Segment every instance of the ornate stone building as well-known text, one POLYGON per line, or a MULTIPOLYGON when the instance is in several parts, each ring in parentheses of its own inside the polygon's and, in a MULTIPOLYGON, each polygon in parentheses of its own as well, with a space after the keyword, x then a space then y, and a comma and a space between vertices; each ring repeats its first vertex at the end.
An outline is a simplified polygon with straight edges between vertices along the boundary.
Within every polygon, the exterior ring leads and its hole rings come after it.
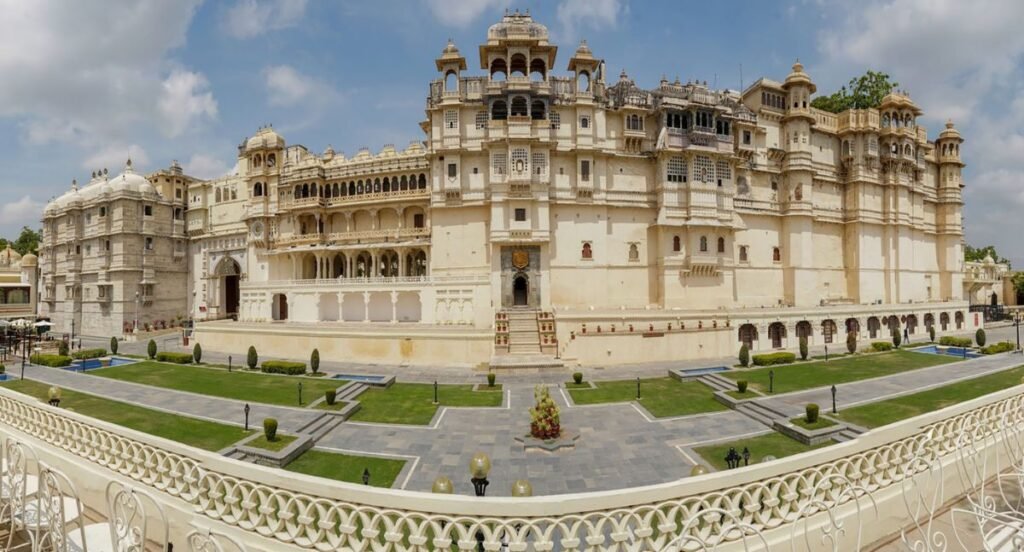
POLYGON ((187 236, 185 232, 186 192, 194 179, 185 175, 177 164, 146 177, 135 173, 129 160, 121 175, 110 177, 106 169, 94 172, 85 187, 73 182, 71 190, 49 203, 43 212, 43 241, 40 245, 40 315, 50 317, 56 331, 98 336, 111 336, 132 332, 138 319, 139 327, 163 328, 186 317, 187 236))
POLYGON ((556 75, 557 51, 544 26, 516 12, 492 26, 479 50, 480 75, 467 74, 468 60, 450 43, 435 61, 438 77, 428 89, 423 143, 348 157, 329 148, 318 155, 265 127, 239 145, 237 169, 228 177, 189 185, 186 223, 189 241, 188 309, 195 318, 213 320, 197 327, 203 346, 241 352, 256 341, 270 354, 303 356, 316 345, 322 353, 389 362, 485 362, 517 352, 594 363, 732 355, 744 341, 756 349, 795 347, 798 335, 829 344, 841 330, 884 339, 883 327, 941 326, 940 331, 981 324, 968 316, 963 298, 960 135, 950 122, 934 142, 916 121, 922 112, 905 93, 893 92, 876 108, 832 114, 810 107, 816 85, 798 62, 782 82, 762 78, 742 92, 710 89, 705 83, 661 80, 653 89, 641 88, 623 72, 609 80, 605 63, 583 42, 568 59, 566 74, 556 75))
POLYGON ((36 311, 36 289, 38 273, 38 263, 37 256, 30 253, 23 256, 18 253, 8 245, 5 250, 0 250, 0 320, 29 319, 34 319, 36 311))

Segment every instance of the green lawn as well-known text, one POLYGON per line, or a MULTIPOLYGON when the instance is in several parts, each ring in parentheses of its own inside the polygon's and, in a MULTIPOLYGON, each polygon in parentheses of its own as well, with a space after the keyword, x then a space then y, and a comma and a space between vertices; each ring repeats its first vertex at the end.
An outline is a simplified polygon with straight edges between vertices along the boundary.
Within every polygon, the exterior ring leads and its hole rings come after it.
POLYGON ((836 422, 826 418, 820 417, 813 423, 807 422, 805 417, 801 416, 790 420, 793 424, 808 430, 815 430, 835 426, 836 422))
POLYGON ((237 370, 229 372, 223 369, 145 361, 137 363, 93 370, 88 374, 157 387, 251 402, 289 406, 298 406, 298 383, 302 384, 302 407, 324 396, 325 391, 337 388, 345 382, 331 379, 324 380, 292 376, 268 375, 237 370))
MULTIPOLYGON (((641 398, 638 402, 656 417, 668 417, 723 410, 727 407, 716 401, 710 388, 696 381, 681 382, 669 377, 641 380, 641 398)), ((569 388, 568 390, 575 404, 582 405, 636 401, 637 380, 595 381, 596 388, 569 388)))
POLYGON ((767 394, 769 386, 769 371, 774 370, 774 393, 784 393, 839 384, 888 375, 915 369, 960 361, 960 359, 947 356, 906 351, 901 350, 887 353, 854 356, 826 362, 815 362, 722 372, 721 375, 734 380, 746 380, 752 388, 767 394))
POLYGON ((361 484, 364 469, 368 469, 370 473, 369 486, 390 488, 405 464, 405 460, 399 460, 358 456, 323 451, 312 449, 304 453, 284 468, 288 471, 343 481, 361 484))
POLYGON ((855 407, 840 411, 838 418, 859 425, 870 428, 881 426, 936 410, 1020 384, 1024 375, 1024 365, 1015 368, 992 374, 943 386, 913 394, 855 407))
POLYGON ((296 440, 295 436, 277 434, 273 441, 269 441, 264 434, 246 443, 245 446, 263 449, 273 451, 280 451, 296 440))
MULTIPOLYGON (((62 389, 61 408, 73 409, 75 412, 143 432, 211 451, 217 451, 252 434, 237 427, 157 411, 74 391, 62 389)), ((18 380, 2 383, 4 387, 44 400, 48 400, 49 385, 29 380, 18 380)))
POLYGON ((735 447, 737 452, 742 455, 744 447, 748 448, 751 455, 750 460, 751 464, 759 463, 765 456, 770 455, 779 458, 797 454, 832 444, 831 441, 815 446, 808 446, 779 433, 774 432, 759 436, 741 439, 737 441, 705 446, 694 449, 705 461, 719 471, 728 469, 724 459, 731 447, 735 447))
POLYGON ((355 399, 361 403, 361 409, 350 418, 355 421, 419 425, 429 424, 439 406, 470 407, 496 407, 502 405, 503 393, 490 391, 472 391, 472 385, 438 385, 438 393, 439 405, 432 404, 434 393, 433 384, 396 383, 387 389, 370 388, 355 399))

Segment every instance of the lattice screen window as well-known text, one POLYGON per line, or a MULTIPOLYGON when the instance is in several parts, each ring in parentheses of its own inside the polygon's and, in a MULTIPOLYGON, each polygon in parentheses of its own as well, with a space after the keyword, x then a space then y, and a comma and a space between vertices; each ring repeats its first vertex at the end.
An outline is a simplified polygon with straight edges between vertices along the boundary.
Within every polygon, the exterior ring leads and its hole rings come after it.
POLYGON ((731 168, 727 161, 719 160, 716 165, 717 175, 717 182, 720 187, 723 183, 723 181, 727 181, 731 180, 731 168))
POLYGON ((532 154, 533 173, 537 175, 543 175, 547 173, 547 163, 546 154, 543 152, 536 152, 532 154))
POLYGON ((475 129, 486 129, 488 124, 489 116, 487 111, 478 111, 475 116, 475 129))
POLYGON ((445 127, 449 129, 453 129, 458 127, 458 110, 446 110, 444 116, 445 127))
POLYGON ((517 174, 526 174, 528 171, 528 154, 526 149, 518 148, 512 151, 511 156, 512 170, 517 174))
POLYGON ((496 175, 503 175, 507 174, 507 154, 503 152, 492 153, 492 173, 496 175))
POLYGON ((694 161, 695 167, 695 171, 694 176, 695 180, 702 182, 712 182, 715 178, 715 170, 714 163, 710 157, 704 156, 696 156, 694 161))
POLYGON ((550 128, 555 129, 560 129, 560 113, 552 111, 549 115, 550 128))
POLYGON ((687 182, 687 165, 685 159, 681 156, 675 156, 668 159, 667 172, 667 180, 670 182, 687 182))

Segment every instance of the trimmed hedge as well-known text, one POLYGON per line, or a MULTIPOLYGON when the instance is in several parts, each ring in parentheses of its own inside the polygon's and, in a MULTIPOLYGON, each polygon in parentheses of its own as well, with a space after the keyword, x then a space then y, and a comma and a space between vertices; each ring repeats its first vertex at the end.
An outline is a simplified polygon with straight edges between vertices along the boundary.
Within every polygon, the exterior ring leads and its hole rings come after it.
POLYGON ((0 374, 4 374, 5 372, 5 366, 2 364, 0 364, 0 374))
POLYGON ((111 353, 116 355, 118 351, 119 343, 116 337, 111 337, 110 342, 110 349, 111 353))
POLYGON ((939 339, 939 344, 943 346, 962 347, 972 347, 973 341, 969 338, 963 338, 951 336, 944 336, 939 339))
POLYGON ((737 389, 739 393, 746 393, 748 386, 748 382, 745 380, 739 380, 735 383, 737 384, 737 389))
POLYGON ((334 405, 336 402, 336 390, 330 389, 325 391, 325 401, 327 405, 334 405))
POLYGON ((987 338, 984 329, 977 329, 975 336, 975 341, 979 347, 985 347, 987 338))
POLYGON ((1010 342, 1005 341, 1003 342, 995 343, 979 349, 981 353, 987 355, 996 354, 1014 351, 1016 346, 1010 342))
POLYGON ((805 406, 805 421, 810 424, 816 423, 819 418, 819 405, 812 403, 810 403, 805 406))
POLYGON ((892 343, 888 342, 883 342, 872 342, 871 347, 874 351, 879 352, 891 351, 894 348, 892 343))
POLYGON ((796 359, 796 354, 789 352, 777 352, 773 353, 754 355, 752 359, 755 366, 764 366, 786 364, 793 363, 796 359))
POLYGON ((574 383, 578 385, 582 383, 583 381, 583 373, 578 371, 573 373, 572 378, 574 383))
POLYGON ((306 363, 276 360, 270 360, 262 362, 260 370, 265 373, 275 374, 296 375, 302 375, 306 373, 306 363))
POLYGON ((745 343, 740 347, 738 358, 740 365, 744 367, 748 367, 750 362, 750 356, 749 349, 745 343))
POLYGON ((30 356, 30 363, 51 367, 66 367, 71 365, 73 359, 69 356, 46 354, 35 354, 30 356))
POLYGON ((278 427, 278 421, 274 418, 267 418, 263 420, 264 435, 268 441, 275 441, 278 427))
POLYGON ((106 349, 98 348, 93 349, 83 349, 74 353, 70 355, 73 359, 83 360, 84 359, 92 359, 101 357, 106 355, 106 349))
POLYGON ((190 353, 172 352, 165 351, 157 353, 156 358, 157 361, 179 364, 191 364, 193 361, 193 355, 190 353))

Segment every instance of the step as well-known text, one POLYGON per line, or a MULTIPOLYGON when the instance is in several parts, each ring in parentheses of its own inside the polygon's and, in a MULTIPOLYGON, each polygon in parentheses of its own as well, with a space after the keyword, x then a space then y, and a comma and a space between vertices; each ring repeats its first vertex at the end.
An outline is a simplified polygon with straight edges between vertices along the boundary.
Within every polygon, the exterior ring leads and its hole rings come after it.
POLYGON ((530 353, 512 354, 498 354, 491 357, 490 368, 495 369, 564 369, 564 363, 559 359, 554 358, 553 356, 540 354, 537 350, 530 353))
POLYGON ((351 382, 340 388, 336 396, 336 401, 350 401, 354 399, 368 388, 367 384, 360 382, 351 382))
POLYGON ((736 383, 728 378, 712 374, 699 376, 696 380, 708 386, 717 391, 733 391, 737 389, 736 383))

